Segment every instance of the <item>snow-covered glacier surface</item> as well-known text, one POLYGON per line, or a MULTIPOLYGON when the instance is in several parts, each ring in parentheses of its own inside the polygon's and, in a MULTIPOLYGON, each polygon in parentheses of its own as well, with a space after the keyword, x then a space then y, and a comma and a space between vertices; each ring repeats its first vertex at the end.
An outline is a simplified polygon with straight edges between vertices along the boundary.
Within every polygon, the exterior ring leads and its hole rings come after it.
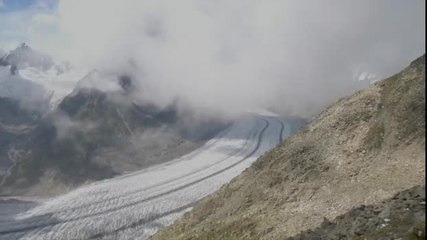
POLYGON ((79 188, 62 196, 38 201, 0 201, 0 239, 134 239, 145 239, 156 232, 159 228, 168 225, 192 208, 197 201, 218 189, 249 166, 262 154, 276 145, 280 140, 290 136, 291 129, 287 121, 277 116, 265 114, 248 113, 248 115, 235 123, 212 139, 199 149, 178 159, 125 175, 93 183, 79 188))

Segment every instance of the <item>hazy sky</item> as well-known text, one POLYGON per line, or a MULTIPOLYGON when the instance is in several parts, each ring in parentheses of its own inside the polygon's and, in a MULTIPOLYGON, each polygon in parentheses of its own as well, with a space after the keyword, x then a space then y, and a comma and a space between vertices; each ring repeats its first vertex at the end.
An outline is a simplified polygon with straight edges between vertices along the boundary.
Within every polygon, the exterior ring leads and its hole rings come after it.
POLYGON ((177 98, 193 107, 210 110, 233 112, 255 108, 274 107, 284 113, 304 116, 314 113, 337 98, 350 93, 362 85, 357 79, 363 73, 367 72, 382 78, 398 71, 412 60, 425 52, 425 0, 307 0, 303 1, 293 0, 181 0, 50 0, 0 1, 0 47, 7 49, 23 41, 58 58, 67 59, 75 64, 90 68, 104 69, 131 74, 138 83, 138 97, 164 106, 177 98))

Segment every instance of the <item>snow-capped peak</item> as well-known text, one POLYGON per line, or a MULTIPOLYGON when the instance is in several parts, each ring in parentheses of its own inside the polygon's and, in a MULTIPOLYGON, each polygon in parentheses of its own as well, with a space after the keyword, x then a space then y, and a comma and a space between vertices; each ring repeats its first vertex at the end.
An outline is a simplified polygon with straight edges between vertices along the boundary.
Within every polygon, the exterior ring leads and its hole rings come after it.
POLYGON ((31 98, 35 98, 39 101, 48 101, 50 109, 56 108, 60 101, 73 90, 77 82, 85 76, 86 71, 76 69, 68 62, 55 63, 49 56, 34 50, 25 44, 21 44, 20 46, 0 57, 0 97, 7 97, 20 100, 24 100, 31 96, 31 98))

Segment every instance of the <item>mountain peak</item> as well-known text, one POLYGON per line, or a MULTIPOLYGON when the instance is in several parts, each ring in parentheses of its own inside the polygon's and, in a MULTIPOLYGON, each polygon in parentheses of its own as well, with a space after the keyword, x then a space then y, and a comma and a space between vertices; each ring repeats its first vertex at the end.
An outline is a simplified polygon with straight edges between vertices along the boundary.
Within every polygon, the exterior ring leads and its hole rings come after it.
POLYGON ((11 65, 11 74, 16 74, 16 70, 22 69, 27 67, 31 67, 40 68, 44 70, 50 69, 54 64, 52 59, 47 55, 43 53, 34 50, 29 46, 25 43, 21 43, 18 47, 3 56, 0 60, 0 65, 5 66, 11 65))

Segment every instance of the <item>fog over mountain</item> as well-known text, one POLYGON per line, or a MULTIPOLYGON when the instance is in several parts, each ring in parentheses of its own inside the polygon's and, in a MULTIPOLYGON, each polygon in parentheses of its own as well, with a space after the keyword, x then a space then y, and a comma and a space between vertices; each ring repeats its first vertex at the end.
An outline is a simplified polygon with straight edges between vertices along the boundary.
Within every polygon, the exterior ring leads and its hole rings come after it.
POLYGON ((200 0, 188 1, 128 0, 116 1, 94 0, 60 0, 56 14, 45 14, 34 17, 31 39, 35 48, 44 50, 52 55, 68 59, 77 64, 122 72, 131 72, 139 82, 140 98, 147 99, 159 105, 165 106, 177 98, 191 106, 212 111, 230 112, 263 107, 275 107, 283 113, 306 116, 317 112, 319 108, 370 81, 356 81, 369 75, 374 79, 379 79, 394 73, 422 52, 425 44, 424 1, 416 0, 408 2, 396 0, 328 1, 216 1, 200 0), (46 38, 46 31, 34 31, 39 29, 53 28, 46 38))

